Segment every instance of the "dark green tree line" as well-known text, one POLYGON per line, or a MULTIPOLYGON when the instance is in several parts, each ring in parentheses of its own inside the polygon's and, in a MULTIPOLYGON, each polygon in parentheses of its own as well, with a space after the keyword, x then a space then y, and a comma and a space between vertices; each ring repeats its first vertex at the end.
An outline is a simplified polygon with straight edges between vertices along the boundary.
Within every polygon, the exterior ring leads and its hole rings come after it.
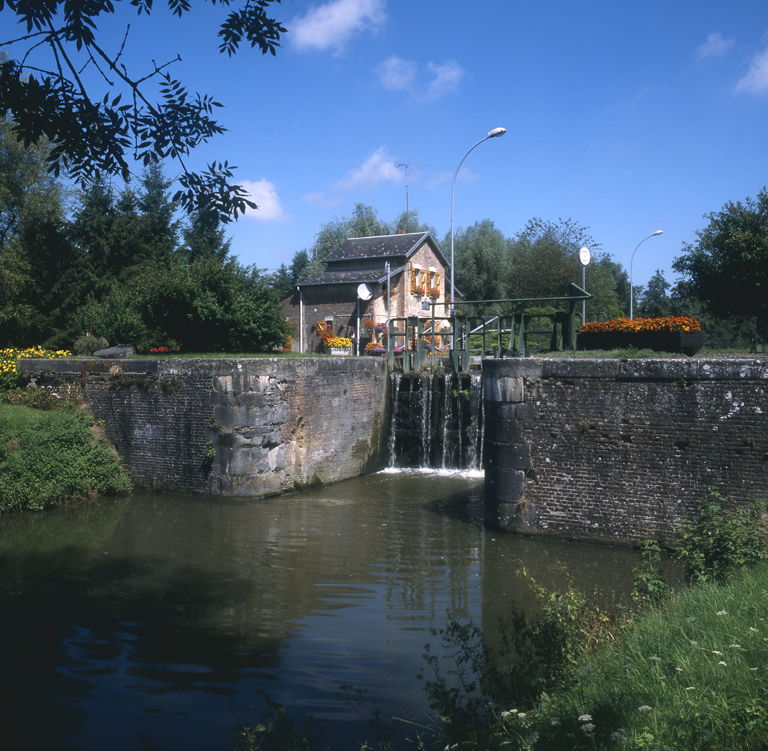
POLYGON ((159 166, 150 163, 134 186, 131 182, 119 190, 103 180, 95 180, 75 197, 68 217, 63 189, 45 170, 47 143, 24 149, 8 132, 7 119, 0 122, 0 346, 27 346, 40 344, 53 348, 71 348, 76 338, 91 330, 114 345, 132 343, 145 350, 161 346, 192 351, 259 351, 284 343, 284 323, 275 292, 255 268, 247 268, 228 258, 229 246, 215 211, 198 210, 184 223, 177 218, 178 205, 169 194, 170 183, 159 166))
POLYGON ((687 294, 699 300, 717 317, 735 316, 752 318, 764 338, 768 335, 768 192, 764 186, 755 199, 748 198, 743 202, 729 202, 719 211, 704 215, 710 221, 704 229, 697 231, 697 243, 683 245, 683 255, 675 259, 672 268, 683 276, 687 294))

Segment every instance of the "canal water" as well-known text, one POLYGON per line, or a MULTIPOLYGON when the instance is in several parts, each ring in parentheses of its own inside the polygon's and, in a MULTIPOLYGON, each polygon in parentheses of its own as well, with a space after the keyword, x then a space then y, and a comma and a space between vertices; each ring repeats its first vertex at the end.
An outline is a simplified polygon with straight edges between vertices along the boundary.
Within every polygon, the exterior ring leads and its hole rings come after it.
POLYGON ((141 492, 41 514, 0 517, 0 748, 12 750, 135 751, 155 747, 161 751, 230 749, 237 717, 255 724, 262 689, 300 720, 310 715, 329 727, 333 749, 356 749, 370 735, 356 711, 338 696, 341 685, 350 685, 385 715, 426 721, 429 710, 418 674, 426 642, 438 645, 429 628, 442 628, 450 619, 473 620, 490 632, 511 604, 532 607, 529 591, 516 572, 524 567, 542 584, 562 587, 565 566, 575 581, 587 590, 626 591, 637 559, 631 550, 503 535, 483 528, 482 477, 478 471, 391 470, 306 492, 264 500, 231 499, 141 492))

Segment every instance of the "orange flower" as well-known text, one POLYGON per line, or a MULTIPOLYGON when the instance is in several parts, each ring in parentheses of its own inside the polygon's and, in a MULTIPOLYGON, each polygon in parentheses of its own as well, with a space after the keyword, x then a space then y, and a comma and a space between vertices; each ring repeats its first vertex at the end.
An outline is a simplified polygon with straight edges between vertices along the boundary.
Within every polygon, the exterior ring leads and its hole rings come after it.
POLYGON ((682 316, 673 317, 644 319, 635 319, 621 318, 609 321, 586 323, 580 327, 579 333, 610 333, 673 332, 693 332, 701 330, 699 322, 693 318, 682 316))

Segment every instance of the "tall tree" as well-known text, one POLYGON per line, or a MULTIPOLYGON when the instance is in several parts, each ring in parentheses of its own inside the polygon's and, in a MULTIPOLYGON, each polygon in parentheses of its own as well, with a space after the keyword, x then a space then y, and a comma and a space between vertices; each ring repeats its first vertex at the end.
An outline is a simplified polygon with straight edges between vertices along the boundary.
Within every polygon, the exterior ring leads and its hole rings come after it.
POLYGON ((638 310, 641 316, 648 317, 665 317, 670 315, 672 311, 672 300, 666 293, 671 287, 670 283, 666 281, 662 271, 658 268, 655 273, 650 279, 647 287, 643 292, 638 301, 638 310))
POLYGON ((207 209, 201 209, 194 212, 184 230, 184 245, 181 252, 191 261, 201 258, 214 258, 223 263, 227 258, 230 252, 231 240, 226 237, 219 218, 217 214, 207 209))
POLYGON ((65 235, 65 191, 60 183, 46 172, 45 163, 51 147, 45 140, 26 148, 16 140, 12 132, 13 123, 4 117, 0 117, 0 344, 23 346, 42 343, 48 336, 50 313, 61 308, 62 267, 68 260, 69 248, 65 235))
POLYGON ((686 243, 683 247, 684 254, 673 262, 674 270, 681 273, 690 286, 690 292, 706 304, 718 316, 735 315, 756 317, 765 333, 768 326, 768 193, 764 186, 755 199, 747 198, 745 202, 729 202, 718 212, 712 212, 704 217, 710 221, 704 229, 696 232, 698 239, 695 244, 686 243))
MULTIPOLYGON (((117 4, 109 0, 77 2, 70 0, 2 0, 0 9, 25 27, 25 32, 0 39, 0 47, 9 48, 14 58, 0 62, 0 112, 12 114, 15 136, 27 146, 47 139, 56 144, 48 155, 49 166, 55 175, 66 169, 82 184, 100 176, 119 176, 128 181, 131 157, 145 166, 168 158, 179 161, 182 171, 176 197, 188 211, 203 207, 218 213, 223 222, 256 205, 245 199, 245 190, 230 183, 233 174, 227 162, 213 162, 201 174, 186 170, 185 159, 195 147, 225 130, 213 117, 214 109, 221 106, 212 96, 189 93, 180 81, 168 74, 168 67, 182 59, 169 53, 145 51, 145 57, 153 63, 147 71, 129 71, 121 58, 125 47, 133 42, 127 26, 121 45, 109 50, 107 38, 103 39, 96 24, 115 13, 117 4), (50 71, 33 67, 28 53, 41 46, 49 49, 57 65, 50 71), (85 88, 80 72, 87 64, 100 73, 104 82, 103 89, 85 88), (152 102, 147 87, 157 82, 160 86, 161 100, 152 102)), ((282 0, 240 0, 240 7, 232 10, 218 30, 220 52, 234 55, 243 41, 273 56, 285 29, 270 13, 270 6, 282 0)), ((168 7, 179 18, 193 7, 187 0, 167 0, 168 7)), ((153 0, 131 0, 138 15, 151 14, 153 0)), ((229 6, 232 0, 218 0, 229 6)))
POLYGON ((322 272, 325 268, 324 261, 327 256, 348 238, 367 237, 389 234, 388 226, 380 221, 374 208, 366 204, 358 203, 349 218, 337 217, 322 226, 315 239, 313 246, 307 253, 309 261, 301 270, 301 276, 299 280, 308 278, 322 272))
POLYGON ((138 209, 140 213, 140 241, 144 256, 159 263, 167 262, 178 246, 181 223, 174 217, 178 206, 171 198, 168 190, 172 181, 165 176, 162 166, 151 162, 144 170, 140 181, 141 189, 138 198, 138 209))
MULTIPOLYGON (((512 243, 488 218, 465 229, 461 228, 454 232, 455 282, 457 288, 465 300, 496 300, 508 297, 512 267, 512 243)), ((447 256, 450 255, 450 233, 445 238, 442 246, 447 256)), ((478 308, 473 307, 471 312, 481 312, 478 308)))
POLYGON ((411 233, 422 232, 428 232, 437 242, 437 232, 433 226, 425 223, 421 222, 418 211, 414 210, 404 211, 398 216, 392 224, 385 224, 384 228, 387 234, 394 234, 407 232, 411 233))

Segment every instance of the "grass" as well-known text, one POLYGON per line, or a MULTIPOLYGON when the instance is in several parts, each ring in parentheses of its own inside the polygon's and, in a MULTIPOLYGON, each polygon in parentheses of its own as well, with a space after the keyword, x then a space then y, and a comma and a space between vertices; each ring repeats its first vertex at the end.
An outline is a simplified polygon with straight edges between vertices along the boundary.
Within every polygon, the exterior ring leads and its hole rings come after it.
POLYGON ((603 651, 583 664, 580 678, 571 688, 544 699, 536 709, 522 714, 510 706, 501 716, 503 727, 487 748, 528 749, 740 749, 747 751, 768 748, 768 625, 765 608, 768 591, 768 567, 762 566, 740 572, 724 583, 706 583, 672 596, 664 606, 647 611, 628 626, 618 647, 603 651))
POLYGON ((94 420, 82 410, 43 411, 19 404, 0 403, 0 512, 28 509, 38 510, 74 499, 88 498, 101 493, 111 493, 131 490, 132 480, 122 469, 118 459, 107 444, 96 439, 93 434, 94 420))

